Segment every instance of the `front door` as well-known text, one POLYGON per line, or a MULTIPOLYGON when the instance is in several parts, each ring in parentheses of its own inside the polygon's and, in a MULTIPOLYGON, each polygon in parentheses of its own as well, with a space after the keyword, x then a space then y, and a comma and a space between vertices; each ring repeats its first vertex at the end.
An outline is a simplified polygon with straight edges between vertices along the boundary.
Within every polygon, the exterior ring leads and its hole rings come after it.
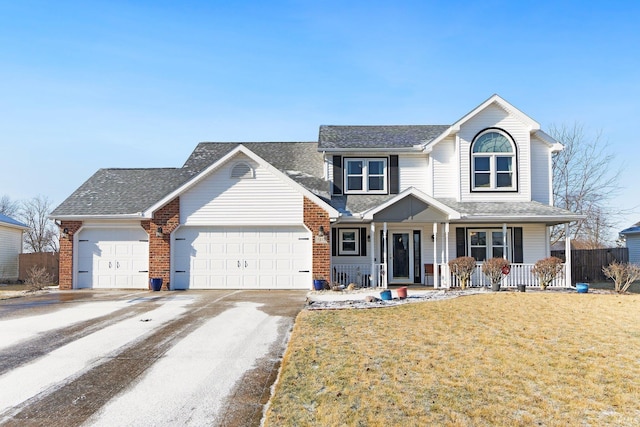
POLYGON ((413 282, 413 244, 410 232, 391 232, 390 257, 390 270, 391 274, 390 281, 393 283, 408 283, 413 282))

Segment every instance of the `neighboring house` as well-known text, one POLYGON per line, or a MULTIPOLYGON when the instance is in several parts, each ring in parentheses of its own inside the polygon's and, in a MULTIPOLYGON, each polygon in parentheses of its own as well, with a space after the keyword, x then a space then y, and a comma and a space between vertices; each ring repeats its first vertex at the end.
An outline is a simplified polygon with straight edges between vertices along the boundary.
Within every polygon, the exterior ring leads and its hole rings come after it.
MULTIPOLYGON (((582 216, 552 206, 552 154, 563 147, 540 129, 540 125, 496 94, 451 125, 385 126, 321 126, 318 142, 258 143, 199 143, 182 168, 156 169, 100 169, 50 215, 61 223, 60 288, 146 288, 149 278, 160 277, 174 289, 230 288, 309 289, 314 276, 345 284, 384 286, 391 284, 425 284, 448 287, 453 284, 446 262, 458 256, 471 255, 480 262, 490 257, 507 257, 514 264, 507 285, 536 284, 530 272, 533 263, 550 255, 549 227, 577 220, 582 216)), ((555 285, 571 285, 568 269, 555 285)))
POLYGON ((23 232, 29 228, 28 226, 3 214, 0 214, 0 281, 3 280, 13 281, 18 279, 19 273, 19 254, 22 253, 23 241, 23 232))
POLYGON ((623 235, 625 240, 628 251, 629 257, 629 262, 640 265, 640 221, 633 226, 622 231, 618 234, 623 235))

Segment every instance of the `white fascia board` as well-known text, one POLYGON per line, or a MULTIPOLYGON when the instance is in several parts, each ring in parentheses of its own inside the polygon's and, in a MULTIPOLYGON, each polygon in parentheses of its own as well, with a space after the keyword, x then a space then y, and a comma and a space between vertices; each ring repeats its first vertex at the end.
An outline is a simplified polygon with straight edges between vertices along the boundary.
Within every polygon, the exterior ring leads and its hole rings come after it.
POLYGON ((555 216, 538 216, 534 215, 530 216, 504 216, 476 215, 464 217, 464 222, 475 223, 503 223, 501 222, 510 223, 544 223, 548 225, 554 225, 573 222, 585 218, 585 215, 555 216))
POLYGON ((398 152, 418 152, 422 151, 422 146, 412 146, 414 147, 384 148, 363 148, 365 147, 357 148, 335 148, 329 149, 323 148, 317 150, 323 153, 329 154, 336 153, 357 153, 382 152, 392 154, 398 152))
POLYGON ((25 231, 30 229, 31 228, 25 225, 26 226, 24 226, 17 224, 8 223, 4 222, 0 222, 0 227, 13 228, 11 229, 23 230, 25 231))
POLYGON ((149 219, 153 217, 149 216, 146 216, 141 212, 133 214, 125 214, 103 215, 61 215, 57 216, 49 215, 48 218, 52 220, 82 221, 93 220, 125 220, 127 219, 132 220, 149 219))
POLYGON ((450 220, 461 218, 460 213, 413 187, 410 187, 397 195, 397 196, 378 206, 362 213, 361 215, 364 220, 373 220, 373 215, 392 205, 410 195, 411 195, 434 207, 440 211, 448 215, 450 220))
POLYGON ((540 130, 540 124, 534 120, 498 95, 494 94, 478 106, 458 120, 446 131, 438 137, 426 144, 424 151, 428 153, 433 149, 431 148, 447 137, 460 131, 462 125, 483 110, 494 103, 507 112, 516 116, 528 127, 530 132, 534 132, 540 130))
POLYGON ((565 147, 554 138, 545 132, 541 130, 536 131, 531 133, 539 139, 544 142, 550 147, 552 152, 558 152, 563 150, 565 147))
POLYGON ((244 154, 269 171, 280 178, 292 188, 324 208, 328 212, 330 217, 338 217, 340 213, 313 193, 305 188, 277 169, 243 145, 241 143, 227 154, 181 186, 147 209, 143 214, 151 219, 154 212, 172 200, 185 192, 203 180, 214 171, 218 169, 227 162, 239 153, 244 154))

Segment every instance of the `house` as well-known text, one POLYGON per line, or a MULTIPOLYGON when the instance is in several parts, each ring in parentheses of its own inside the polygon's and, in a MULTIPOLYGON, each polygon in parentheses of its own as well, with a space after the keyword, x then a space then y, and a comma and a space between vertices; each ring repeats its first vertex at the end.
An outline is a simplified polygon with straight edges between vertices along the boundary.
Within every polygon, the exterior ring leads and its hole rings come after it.
POLYGON ((625 240, 628 251, 629 258, 629 262, 640 265, 640 221, 633 226, 626 229, 622 230, 619 234, 623 236, 625 240))
MULTIPOLYGON (((479 262, 492 257, 507 257, 513 265, 504 285, 536 284, 530 270, 536 261, 549 256, 549 227, 578 220, 581 216, 553 206, 551 157, 564 147, 540 129, 540 125, 496 94, 450 125, 382 126, 320 126, 318 142, 230 143, 199 143, 181 168, 145 169, 100 169, 50 214, 61 225, 60 288, 146 288, 150 278, 160 278, 172 289, 241 288, 308 289, 316 276, 342 284, 355 283, 362 286, 386 286, 390 284, 426 284, 438 287, 456 286, 446 263, 457 256, 474 256, 479 262)), ((569 268, 555 285, 571 285, 569 268)), ((483 279, 478 273, 471 285, 481 285, 483 279)))
POLYGON ((18 279, 19 273, 19 254, 22 253, 23 236, 23 232, 29 228, 28 226, 3 214, 0 214, 0 281, 14 281, 18 279))

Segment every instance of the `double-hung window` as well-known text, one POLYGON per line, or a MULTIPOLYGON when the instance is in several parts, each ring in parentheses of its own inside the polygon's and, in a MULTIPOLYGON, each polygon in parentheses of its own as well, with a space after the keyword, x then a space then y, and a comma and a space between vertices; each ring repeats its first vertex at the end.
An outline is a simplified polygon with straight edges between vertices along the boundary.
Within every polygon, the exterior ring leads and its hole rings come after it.
POLYGON ((515 172, 516 168, 516 153, 515 146, 508 137, 497 131, 492 130, 480 134, 473 143, 472 148, 472 189, 475 191, 512 191, 517 189, 515 172))
POLYGON ((505 243, 505 237, 502 230, 469 230, 469 250, 470 256, 481 262, 489 258, 501 258, 505 257, 504 249, 507 248, 506 257, 509 258, 510 248, 510 231, 506 234, 507 239, 505 243))
POLYGON ((359 255, 359 229, 339 229, 339 255, 359 255))
POLYGON ((383 194, 387 192, 387 158, 349 158, 345 160, 345 193, 374 193, 383 194))

